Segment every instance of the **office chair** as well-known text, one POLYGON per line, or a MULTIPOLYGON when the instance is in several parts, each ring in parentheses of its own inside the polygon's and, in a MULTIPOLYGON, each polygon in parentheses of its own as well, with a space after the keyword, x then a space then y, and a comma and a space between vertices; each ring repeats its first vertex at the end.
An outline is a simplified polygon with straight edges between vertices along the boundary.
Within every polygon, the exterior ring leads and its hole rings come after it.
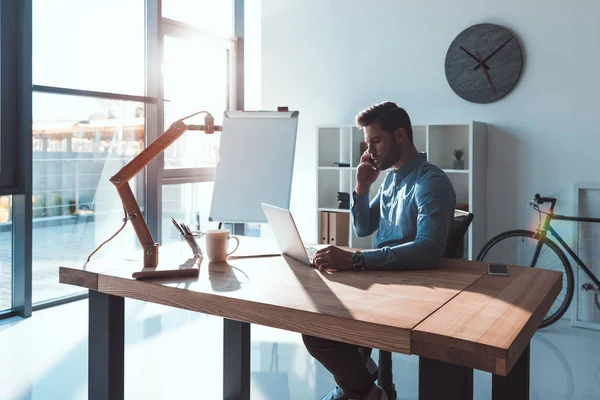
MULTIPOLYGON (((464 236, 475 216, 471 213, 460 210, 455 210, 454 219, 451 226, 446 245, 444 255, 445 258, 462 258, 464 254, 464 236)), ((392 371, 392 361, 391 352, 379 350, 378 377, 378 383, 386 392, 390 400, 398 398, 393 382, 392 371)))

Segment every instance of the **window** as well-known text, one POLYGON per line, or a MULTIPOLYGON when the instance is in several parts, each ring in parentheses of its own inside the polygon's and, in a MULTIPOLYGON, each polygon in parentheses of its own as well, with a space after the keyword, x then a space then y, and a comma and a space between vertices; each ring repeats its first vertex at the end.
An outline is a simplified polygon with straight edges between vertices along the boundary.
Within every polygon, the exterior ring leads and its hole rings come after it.
POLYGON ((186 0, 162 0, 162 11, 163 17, 183 22, 194 26, 205 32, 225 37, 229 36, 233 36, 234 23, 233 12, 233 0, 196 0, 192 1, 186 0))
POLYGON ((12 196, 1 196, 0 199, 0 312, 12 308, 12 221, 12 196))
POLYGON ((171 219, 172 218, 181 223, 185 223, 193 230, 205 231, 209 229, 214 229, 218 228, 218 222, 210 222, 208 219, 212 196, 213 182, 202 182, 198 183, 194 183, 170 185, 164 185, 162 199, 162 233, 163 245, 180 241, 180 235, 172 224, 171 219))
MULTIPOLYGON (((58 283, 59 265, 82 265, 89 254, 121 227, 123 213, 121 201, 109 178, 143 149, 147 140, 154 140, 174 121, 201 109, 211 112, 220 125, 224 111, 235 105, 236 77, 243 77, 243 60, 237 60, 237 40, 234 36, 234 2, 230 0, 161 0, 108 0, 101 2, 83 2, 79 0, 31 0, 31 9, 18 6, 19 2, 2 2, 0 10, 5 19, 11 15, 16 27, 5 23, 2 32, 2 82, 15 84, 2 86, 2 104, 16 104, 5 100, 16 94, 27 100, 33 83, 32 108, 24 101, 17 110, 1 108, 3 132, 11 132, 32 120, 32 137, 29 143, 29 131, 19 137, 24 156, 10 149, 10 140, 2 141, 2 166, 13 158, 32 168, 32 182, 20 182, 14 194, 4 182, 15 181, 12 171, 0 167, 0 195, 13 194, 0 200, 0 310, 12 308, 23 316, 30 316, 33 301, 39 307, 56 304, 53 300, 82 292, 78 287, 58 283), (11 269, 14 257, 23 268, 11 269), (162 68, 165 86, 157 73, 162 68), (32 222, 32 241, 27 237, 32 222), (27 72, 31 65, 32 83, 27 72), (25 220, 31 211, 33 219, 25 220)), ((148 176, 144 170, 129 182, 157 242, 164 231, 167 243, 171 216, 177 216, 187 223, 197 217, 203 230, 207 221, 220 136, 191 131, 174 144, 159 161, 148 176), (155 190, 147 193, 146 181, 155 190)), ((133 229, 125 229, 96 255, 142 250, 133 229)), ((243 17, 243 0, 235 0, 238 17, 243 17)), ((203 123, 201 117, 188 123, 203 123)))
MULTIPOLYGON (((199 111, 208 111, 214 116, 216 124, 221 124, 224 111, 228 109, 229 93, 229 73, 228 64, 229 50, 206 44, 198 41, 182 39, 166 36, 164 40, 164 58, 165 130, 176 120, 199 111)), ((220 131, 210 135, 195 131, 188 131, 166 150, 164 158, 165 168, 189 168, 214 167, 217 161, 220 137, 220 131)), ((204 115, 200 115, 185 122, 191 124, 203 124, 204 115)))
MULTIPOLYGON (((119 195, 108 179, 145 147, 145 45, 146 41, 145 20, 146 0, 108 0, 100 2, 84 2, 77 0, 32 0, 32 78, 34 89, 32 100, 32 202, 32 300, 34 304, 82 292, 80 288, 58 283, 58 269, 59 265, 82 265, 93 250, 117 231, 122 224, 123 210, 119 195)), ((104 253, 138 249, 139 243, 133 230, 125 229, 94 256, 99 257, 104 253)), ((145 176, 141 172, 129 182, 143 211, 145 203, 145 176)))
MULTIPOLYGON (((58 280, 58 266, 63 265, 81 265, 96 247, 115 233, 122 223, 123 213, 122 203, 114 186, 108 180, 144 148, 144 103, 41 93, 35 92, 33 96, 33 296, 34 303, 81 292, 81 288, 69 285, 60 284, 58 280)), ((101 249, 95 257, 116 252, 124 253, 141 248, 133 229, 126 229, 101 249)), ((145 183, 144 174, 140 173, 129 182, 143 211, 145 183)))
MULTIPOLYGON (((171 18, 162 19, 164 52, 164 127, 165 131, 175 121, 196 112, 205 111, 212 113, 218 126, 222 124, 224 112, 235 106, 235 83, 236 69, 241 64, 236 61, 237 41, 230 35, 233 31, 233 2, 220 1, 180 2, 165 0, 163 4, 163 16, 171 18), (189 25, 181 22, 192 22, 182 17, 194 12, 207 11, 217 23, 226 16, 220 14, 225 8, 230 31, 227 38, 216 36, 208 23, 196 17, 197 24, 189 25), (183 13, 174 16, 175 11, 183 13)), ((196 131, 187 131, 165 151, 162 178, 160 182, 162 190, 161 244, 180 239, 170 220, 172 217, 197 229, 205 230, 219 225, 208 222, 215 167, 218 161, 220 133, 208 134, 196 131)), ((204 114, 186 120, 186 124, 203 124, 204 114)))
POLYGON ((33 85, 40 85, 136 95, 143 95, 145 86, 144 45, 144 0, 106 0, 99 2, 75 0, 33 0, 33 31, 32 36, 33 58, 33 85))

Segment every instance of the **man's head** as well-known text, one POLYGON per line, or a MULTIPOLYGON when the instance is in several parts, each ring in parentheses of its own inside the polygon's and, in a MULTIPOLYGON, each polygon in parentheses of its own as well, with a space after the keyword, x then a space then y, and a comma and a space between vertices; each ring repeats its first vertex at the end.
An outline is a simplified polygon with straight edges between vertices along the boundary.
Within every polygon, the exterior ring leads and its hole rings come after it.
POLYGON ((377 168, 381 170, 385 170, 398 164, 402 157, 408 153, 414 151, 412 125, 409 117, 405 110, 399 107, 394 102, 386 102, 374 105, 359 113, 356 118, 357 125, 364 130, 365 141, 368 147, 367 150, 370 153, 377 168))

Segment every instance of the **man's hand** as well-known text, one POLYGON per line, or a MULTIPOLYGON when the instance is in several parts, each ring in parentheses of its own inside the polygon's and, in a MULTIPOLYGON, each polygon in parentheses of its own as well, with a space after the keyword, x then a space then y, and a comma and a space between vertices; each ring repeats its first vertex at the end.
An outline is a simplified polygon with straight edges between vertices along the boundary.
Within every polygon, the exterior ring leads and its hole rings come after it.
POLYGON ((344 250, 335 246, 328 246, 328 247, 320 249, 316 252, 313 258, 313 265, 321 271, 339 271, 350 270, 353 268, 351 260, 352 252, 344 250))
POLYGON ((357 183, 355 191, 357 195, 363 195, 369 192, 370 187, 375 181, 379 176, 380 172, 372 161, 369 153, 366 152, 361 156, 360 163, 357 168, 357 183))

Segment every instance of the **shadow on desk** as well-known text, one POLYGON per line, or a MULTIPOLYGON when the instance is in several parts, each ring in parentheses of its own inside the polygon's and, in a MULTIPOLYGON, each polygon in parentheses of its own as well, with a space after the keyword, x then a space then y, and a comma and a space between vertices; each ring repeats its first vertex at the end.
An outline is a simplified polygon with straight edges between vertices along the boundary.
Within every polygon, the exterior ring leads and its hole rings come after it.
POLYGON ((218 292, 228 292, 240 290, 242 288, 242 284, 248 283, 250 279, 244 271, 232 265, 228 262, 214 263, 209 262, 207 265, 210 284, 213 291, 218 292), (238 279, 239 274, 242 280, 238 279))
POLYGON ((321 313, 331 314, 335 309, 335 315, 341 317, 354 318, 348 309, 331 289, 319 276, 319 272, 312 267, 301 263, 286 255, 282 255, 283 258, 300 283, 304 286, 306 292, 317 309, 321 313), (315 276, 306 276, 312 274, 315 276))

